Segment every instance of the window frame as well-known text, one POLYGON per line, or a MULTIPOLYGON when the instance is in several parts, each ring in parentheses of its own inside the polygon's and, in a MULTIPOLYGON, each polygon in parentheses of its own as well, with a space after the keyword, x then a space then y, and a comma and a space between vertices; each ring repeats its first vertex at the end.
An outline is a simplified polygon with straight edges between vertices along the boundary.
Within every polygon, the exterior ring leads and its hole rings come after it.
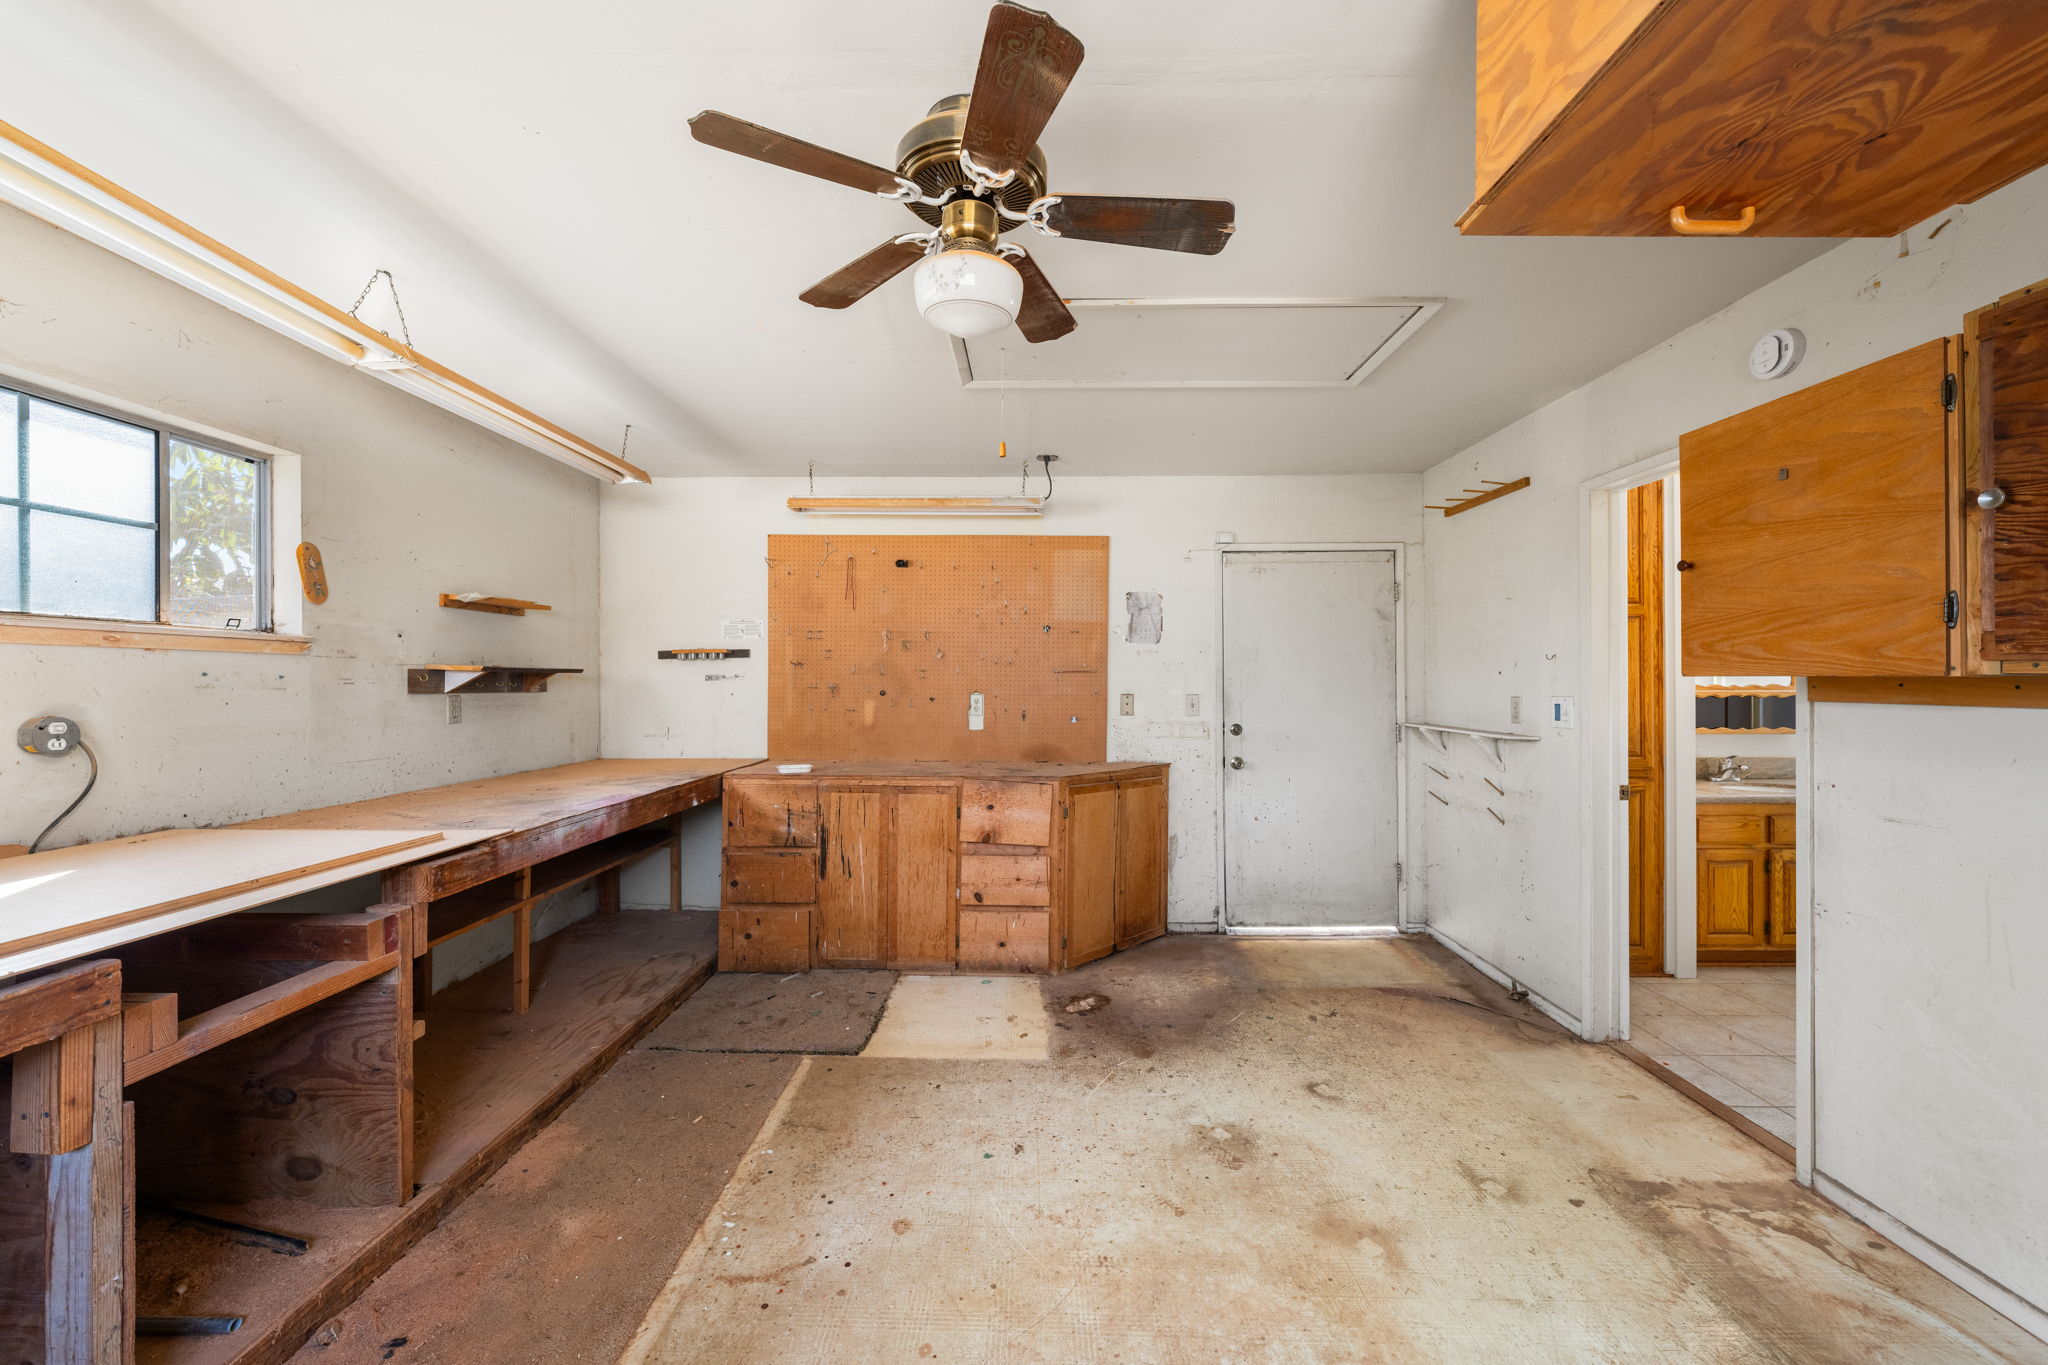
POLYGON ((15 622, 104 624, 112 628, 151 628, 169 632, 201 632, 229 637, 276 636, 273 522, 275 468, 271 456, 221 438, 90 401, 0 372, 0 389, 17 395, 15 460, 19 495, 0 499, 0 512, 17 516, 17 568, 25 605, 29 586, 29 514, 36 511, 153 531, 155 539, 155 615, 147 621, 115 617, 86 617, 30 610, 24 605, 0 606, 0 615, 15 622), (238 627, 192 625, 168 621, 170 585, 170 449, 174 442, 248 461, 257 466, 255 559, 256 624, 238 627), (27 410, 30 399, 49 403, 152 434, 155 465, 153 523, 33 501, 29 495, 27 410))

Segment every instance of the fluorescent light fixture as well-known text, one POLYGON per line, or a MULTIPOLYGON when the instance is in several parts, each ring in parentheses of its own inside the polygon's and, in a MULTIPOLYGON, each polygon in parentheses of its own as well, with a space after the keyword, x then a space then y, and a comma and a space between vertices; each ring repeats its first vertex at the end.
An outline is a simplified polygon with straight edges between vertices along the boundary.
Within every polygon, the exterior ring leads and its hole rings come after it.
POLYGON ((870 497, 837 498, 803 496, 788 498, 788 510, 815 515, 884 517, 915 516, 954 517, 1038 517, 1044 514, 1045 499, 1038 497, 934 497, 930 498, 870 497))
POLYGON ((558 461, 615 483, 649 481, 643 470, 396 341, 10 125, 0 121, 0 200, 136 263, 266 327, 558 461))

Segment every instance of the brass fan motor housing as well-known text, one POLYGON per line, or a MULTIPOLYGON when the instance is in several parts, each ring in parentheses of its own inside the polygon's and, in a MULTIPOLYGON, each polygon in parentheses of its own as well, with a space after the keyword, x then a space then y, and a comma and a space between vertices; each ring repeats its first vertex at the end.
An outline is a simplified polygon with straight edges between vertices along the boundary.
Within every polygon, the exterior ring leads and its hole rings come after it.
MULTIPOLYGON (((951 189, 975 189, 972 181, 961 166, 959 158, 970 95, 957 93, 934 103, 925 118, 911 127, 898 144, 897 174, 917 184, 927 196, 936 197, 951 189)), ((1010 184, 995 194, 1005 208, 1019 215, 1046 192, 1047 173, 1044 155, 1034 144, 1024 166, 1010 184)), ((942 225, 942 207, 911 203, 910 210, 931 227, 942 225)), ((998 219, 997 232, 1008 231, 1017 221, 998 219)))

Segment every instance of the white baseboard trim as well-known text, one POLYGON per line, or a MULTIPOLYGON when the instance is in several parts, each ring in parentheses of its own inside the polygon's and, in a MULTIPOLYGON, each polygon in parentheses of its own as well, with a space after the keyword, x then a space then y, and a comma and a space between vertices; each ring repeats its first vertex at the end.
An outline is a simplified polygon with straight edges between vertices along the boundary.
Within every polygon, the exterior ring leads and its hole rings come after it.
POLYGON ((1528 1002, 1578 1036, 1584 1037, 1584 1029, 1579 1017, 1551 1001, 1431 925, 1424 925, 1423 931, 1493 981, 1510 989, 1525 991, 1528 1002))
POLYGON ((1399 937, 1403 931, 1395 926, 1319 926, 1297 927, 1245 926, 1227 926, 1223 931, 1230 936, 1304 939, 1309 938, 1339 938, 1346 939, 1399 937))
POLYGON ((1814 1189, 1857 1219, 1890 1239, 1907 1253, 2036 1337, 2048 1340, 2048 1312, 1984 1274, 1822 1172, 1815 1171, 1814 1189))

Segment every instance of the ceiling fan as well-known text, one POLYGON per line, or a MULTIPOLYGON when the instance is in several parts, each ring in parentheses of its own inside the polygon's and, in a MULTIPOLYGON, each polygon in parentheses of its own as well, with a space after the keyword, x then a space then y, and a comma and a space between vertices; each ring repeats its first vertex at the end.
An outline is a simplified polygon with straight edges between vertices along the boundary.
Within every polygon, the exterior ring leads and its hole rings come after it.
POLYGON ((822 308, 845 308, 915 263, 916 306, 928 322, 957 337, 985 335, 1015 322, 1030 343, 1053 340, 1073 330, 1077 321, 1035 262, 1021 247, 998 239, 1020 224, 1046 235, 1202 254, 1222 251, 1235 227, 1231 201, 1047 193, 1046 159, 1035 143, 1083 60, 1083 44, 1045 13, 1003 0, 991 10, 972 94, 942 98, 901 138, 894 172, 714 110, 689 120, 693 137, 706 144, 903 203, 931 228, 887 240, 803 292, 801 300, 822 308))

